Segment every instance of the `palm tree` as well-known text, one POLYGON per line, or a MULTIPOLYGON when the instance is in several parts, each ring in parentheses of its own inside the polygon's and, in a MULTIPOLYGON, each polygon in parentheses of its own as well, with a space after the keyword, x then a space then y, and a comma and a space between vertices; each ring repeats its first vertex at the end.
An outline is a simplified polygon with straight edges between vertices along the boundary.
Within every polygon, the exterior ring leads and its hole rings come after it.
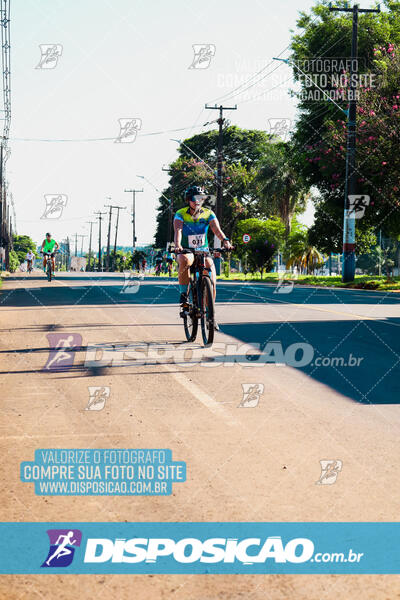
POLYGON ((322 254, 313 246, 307 244, 301 251, 289 257, 285 265, 289 268, 293 267, 297 267, 301 273, 305 271, 307 275, 313 272, 324 264, 324 258, 322 254))
POLYGON ((279 142, 270 144, 268 151, 260 165, 256 183, 261 194, 260 203, 264 214, 274 214, 279 215, 285 225, 286 234, 290 233, 292 216, 296 213, 304 211, 307 200, 311 195, 308 187, 300 175, 300 170, 296 167, 297 160, 295 151, 291 143, 279 142))

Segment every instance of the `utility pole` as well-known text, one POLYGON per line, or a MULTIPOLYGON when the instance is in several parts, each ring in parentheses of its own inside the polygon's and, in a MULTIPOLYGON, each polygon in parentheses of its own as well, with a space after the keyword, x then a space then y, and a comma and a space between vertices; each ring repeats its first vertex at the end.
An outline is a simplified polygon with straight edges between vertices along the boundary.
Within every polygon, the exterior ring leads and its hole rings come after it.
POLYGON ((89 245, 88 261, 87 270, 90 271, 91 269, 91 254, 92 236, 92 227, 95 222, 87 222, 85 223, 90 224, 90 228, 89 245))
POLYGON ((222 203, 222 193, 223 189, 222 176, 222 168, 223 146, 223 125, 225 121, 225 118, 223 118, 223 110, 237 110, 237 105, 234 107, 223 107, 222 105, 218 106, 209 106, 205 105, 205 109, 219 110, 219 117, 217 121, 219 128, 218 138, 217 157, 217 191, 216 214, 219 221, 221 221, 223 204, 222 203))
MULTIPOLYGON (((216 207, 216 216, 221 225, 223 209, 223 191, 222 168, 223 146, 223 125, 225 121, 223 117, 223 110, 237 110, 237 105, 234 107, 225 107, 221 105, 207 106, 207 103, 205 106, 206 109, 219 110, 219 117, 217 121, 219 128, 217 154, 217 184, 216 207)), ((221 263, 221 259, 219 258, 214 259, 217 274, 220 275, 221 263)), ((220 247, 220 240, 214 235, 214 247, 220 247)))
POLYGON ((115 206, 114 208, 118 209, 117 210, 117 215, 115 231, 114 253, 113 262, 113 267, 114 271, 116 267, 116 255, 117 239, 119 220, 119 211, 122 210, 126 209, 126 205, 125 207, 115 206))
POLYGON ((81 237, 81 256, 83 256, 83 240, 86 236, 87 238, 87 235, 83 235, 81 234, 77 237, 81 237))
MULTIPOLYGON (((173 211, 173 197, 174 191, 173 176, 171 179, 171 198, 169 201, 169 211, 168 218, 167 235, 167 239, 166 248, 168 251, 168 245, 171 243, 172 239, 172 233, 173 211)), ((162 167, 162 171, 169 172, 167 173, 171 174, 171 169, 162 167)))
POLYGON ((357 57, 358 59, 358 17, 359 13, 376 13, 380 12, 380 6, 376 9, 361 9, 357 3, 352 7, 347 7, 347 3, 344 8, 334 7, 330 4, 328 9, 332 12, 336 11, 343 12, 352 12, 352 23, 351 65, 350 70, 349 97, 349 106, 347 114, 347 139, 344 214, 343 241, 343 258, 342 281, 347 282, 354 281, 355 271, 355 215, 354 202, 352 207, 348 196, 353 196, 357 194, 356 154, 356 119, 357 97, 357 81, 354 81, 358 72, 357 57))
MULTIPOLYGON (((109 271, 110 251, 110 236, 111 228, 112 210, 113 206, 111 205, 104 205, 105 207, 109 207, 109 217, 108 228, 107 243, 106 264, 106 270, 109 271)), ((111 200, 111 197, 107 197, 108 200, 111 200)))
POLYGON ((67 271, 69 269, 70 259, 70 245, 69 236, 67 236, 67 248, 66 253, 67 251, 66 262, 66 267, 67 271))
POLYGON ((75 255, 76 257, 78 252, 77 247, 77 242, 78 234, 76 233, 74 234, 75 238, 75 255))
POLYGON ((99 239, 98 260, 98 272, 102 271, 102 265, 101 244, 101 222, 103 217, 101 216, 106 214, 106 212, 97 211, 97 212, 93 213, 99 216, 95 217, 99 220, 99 239))
POLYGON ((135 207, 136 193, 140 193, 145 191, 143 189, 139 190, 133 189, 125 189, 124 192, 128 193, 132 193, 132 247, 132 258, 135 251, 136 240, 135 223, 135 207))

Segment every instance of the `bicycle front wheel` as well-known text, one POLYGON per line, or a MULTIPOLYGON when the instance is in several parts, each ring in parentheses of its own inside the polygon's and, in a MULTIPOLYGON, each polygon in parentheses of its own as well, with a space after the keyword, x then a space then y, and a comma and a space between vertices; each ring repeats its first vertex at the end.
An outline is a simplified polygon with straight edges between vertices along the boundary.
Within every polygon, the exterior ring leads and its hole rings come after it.
POLYGON ((188 302, 189 306, 189 310, 185 312, 183 318, 184 324, 184 328, 187 341, 192 342, 196 340, 198 329, 198 313, 196 292, 192 282, 189 287, 188 302))
POLYGON ((50 282, 52 278, 52 268, 50 260, 48 258, 47 265, 47 273, 48 281, 50 282))
POLYGON ((201 285, 201 296, 200 300, 201 316, 201 326, 203 342, 205 346, 211 346, 214 339, 214 322, 215 310, 213 294, 213 286, 209 277, 205 276, 202 280, 201 285))

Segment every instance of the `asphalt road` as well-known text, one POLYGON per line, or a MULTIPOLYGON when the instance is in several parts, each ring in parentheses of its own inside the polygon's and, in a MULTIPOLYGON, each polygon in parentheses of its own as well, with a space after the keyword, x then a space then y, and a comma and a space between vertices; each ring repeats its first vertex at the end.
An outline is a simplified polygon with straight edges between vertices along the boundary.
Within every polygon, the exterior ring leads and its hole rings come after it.
MULTIPOLYGON (((186 344, 177 304, 177 282, 154 278, 134 279, 124 291, 124 277, 112 274, 60 274, 49 284, 41 272, 7 278, 0 293, 0 354, 2 450, 1 481, 5 482, 1 505, 1 521, 398 521, 400 485, 395 475, 399 469, 400 382, 399 295, 386 293, 296 287, 289 293, 277 293, 274 285, 218 283, 217 314, 221 328, 211 349, 204 349, 201 343, 186 344), (171 448, 174 459, 187 462, 187 482, 174 484, 173 495, 164 497, 71 497, 34 495, 33 485, 19 481, 19 462, 33 459, 35 448, 171 448), (321 474, 320 460, 336 460, 342 466, 334 485, 315 485, 321 474), (90 387, 107 389, 101 410, 93 410, 90 387), (57 355, 60 344, 74 346, 57 355)), ((96 592, 105 597, 131 598, 133 589, 141 598, 170 597, 179 599, 243 598, 261 599, 388 598, 400 595, 400 579, 396 576, 238 576, 177 576, 95 577, 54 577, 51 593, 65 599, 75 592, 88 599, 96 592)), ((2 576, 0 598, 21 598, 27 588, 40 597, 40 576, 25 578, 2 576)))

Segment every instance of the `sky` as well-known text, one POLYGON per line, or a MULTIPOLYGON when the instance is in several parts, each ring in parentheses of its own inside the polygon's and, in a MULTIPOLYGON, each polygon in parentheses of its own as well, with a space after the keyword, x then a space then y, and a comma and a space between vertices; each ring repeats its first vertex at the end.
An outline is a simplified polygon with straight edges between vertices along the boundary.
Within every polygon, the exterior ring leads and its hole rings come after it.
MULTIPOLYGON (((297 102, 288 93, 293 84, 290 69, 284 63, 270 62, 287 47, 300 10, 309 10, 313 3, 308 1, 232 0, 156 0, 11 0, 11 92, 12 114, 10 137, 11 154, 7 164, 7 174, 16 209, 18 234, 28 234, 39 244, 48 230, 58 241, 75 234, 89 235, 88 221, 96 221, 94 211, 106 211, 105 204, 127 206, 120 214, 119 245, 131 245, 131 196, 124 189, 145 189, 136 196, 136 244, 153 243, 158 192, 168 184, 168 173, 161 171, 177 157, 178 140, 215 127, 204 123, 217 117, 216 111, 204 110, 205 103, 237 106, 237 110, 225 113, 231 123, 243 128, 268 130, 270 119, 295 119, 297 102), (206 69, 192 68, 195 44, 210 44, 215 53, 206 69), (115 141, 120 135, 120 119, 139 119, 136 139, 128 138, 123 143, 115 141), (66 204, 58 218, 45 218, 46 197, 60 196, 66 204), (42 54, 40 45, 56 45, 60 54, 49 68, 39 68, 42 54), (231 92, 268 65, 264 72, 230 96, 231 92), (39 140, 82 140, 78 141, 43 141, 39 140)), ((310 207, 302 220, 309 224, 313 220, 310 207)), ((92 233, 97 236, 97 221, 92 233)))

